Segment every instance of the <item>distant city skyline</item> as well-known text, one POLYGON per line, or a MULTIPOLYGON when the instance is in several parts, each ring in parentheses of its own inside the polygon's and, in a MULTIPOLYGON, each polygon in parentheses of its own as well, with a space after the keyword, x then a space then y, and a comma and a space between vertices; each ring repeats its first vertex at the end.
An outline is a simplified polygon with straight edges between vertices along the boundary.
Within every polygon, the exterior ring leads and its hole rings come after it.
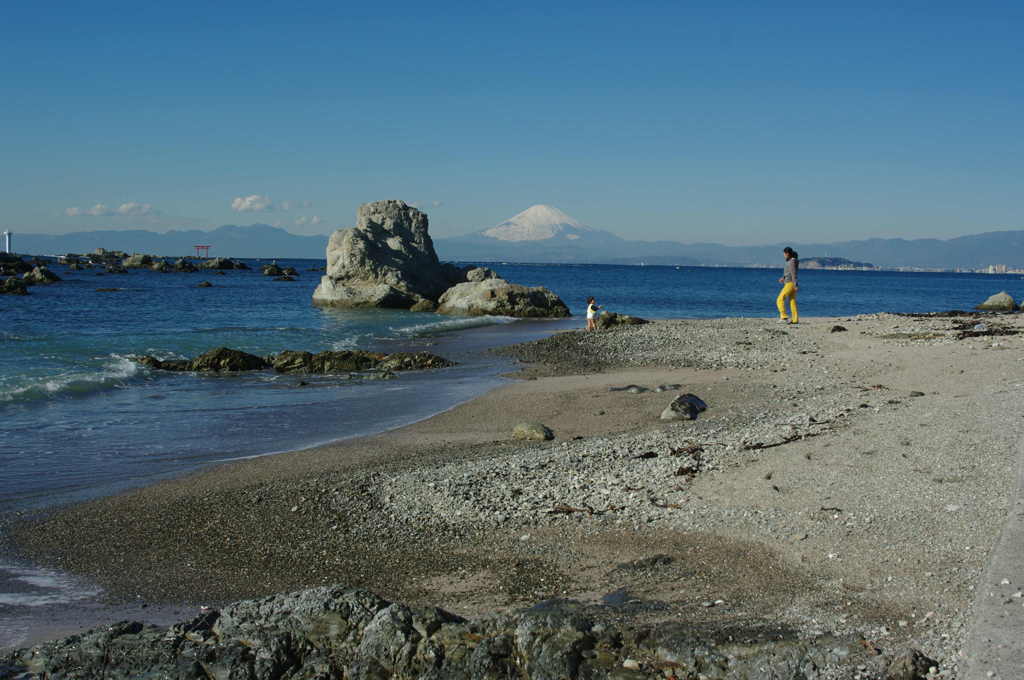
POLYGON ((59 234, 102 229, 211 229, 226 224, 267 223, 297 234, 324 234, 353 224, 359 204, 396 197, 427 211, 435 239, 491 228, 536 203, 555 206, 586 225, 632 239, 748 245, 792 241, 830 242, 869 238, 948 238, 991 231, 1024 229, 1019 196, 1024 195, 1024 99, 1019 42, 1024 6, 1003 1, 960 5, 865 3, 800 7, 728 3, 692 8, 679 3, 391 3, 385 9, 337 3, 247 5, 228 3, 57 4, 11 6, 0 32, 0 57, 10 66, 0 84, 3 130, 0 182, 6 188, 0 228, 19 234, 59 234))

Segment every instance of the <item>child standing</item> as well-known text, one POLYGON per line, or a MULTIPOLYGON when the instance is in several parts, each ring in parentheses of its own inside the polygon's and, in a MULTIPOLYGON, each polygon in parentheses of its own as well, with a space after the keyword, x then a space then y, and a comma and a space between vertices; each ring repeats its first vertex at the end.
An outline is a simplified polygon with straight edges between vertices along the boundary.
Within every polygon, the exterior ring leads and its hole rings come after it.
POLYGON ((597 310, 601 310, 601 307, 595 304, 595 297, 589 297, 587 301, 588 303, 586 315, 587 322, 586 329, 588 330, 596 330, 596 324, 597 310))

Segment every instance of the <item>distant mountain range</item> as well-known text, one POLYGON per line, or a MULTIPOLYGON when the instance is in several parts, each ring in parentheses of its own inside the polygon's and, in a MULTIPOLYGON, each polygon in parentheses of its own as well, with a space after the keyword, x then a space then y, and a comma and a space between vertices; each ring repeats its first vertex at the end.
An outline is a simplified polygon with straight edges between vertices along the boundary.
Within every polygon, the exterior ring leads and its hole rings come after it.
MULTIPOLYGON (((902 267, 949 269, 960 268, 975 269, 1001 264, 1014 268, 1024 268, 1024 231, 996 231, 948 239, 871 239, 830 243, 783 242, 757 246, 727 246, 719 244, 627 240, 609 231, 591 228, 552 206, 536 205, 499 224, 468 235, 434 239, 435 248, 441 260, 471 262, 548 262, 670 265, 775 266, 781 261, 781 249, 788 244, 800 252, 802 260, 813 258, 839 258, 891 268, 902 267)), ((210 255, 255 258, 324 258, 328 235, 303 236, 264 224, 243 226, 227 225, 210 231, 190 230, 159 233, 141 230, 80 232, 61 235, 15 234, 12 244, 16 252, 38 254, 84 253, 99 248, 172 256, 194 254, 194 245, 211 245, 210 255)))

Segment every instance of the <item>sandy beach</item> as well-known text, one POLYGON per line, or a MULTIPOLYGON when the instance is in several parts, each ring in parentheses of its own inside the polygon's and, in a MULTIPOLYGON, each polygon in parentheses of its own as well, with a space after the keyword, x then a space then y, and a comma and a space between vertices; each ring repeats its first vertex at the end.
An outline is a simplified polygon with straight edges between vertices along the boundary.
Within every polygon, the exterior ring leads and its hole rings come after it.
POLYGON ((975 592, 1017 493, 1017 446, 1022 433, 1021 318, 1013 315, 812 317, 793 327, 764 319, 679 320, 598 332, 571 331, 507 350, 524 361, 519 380, 440 415, 397 431, 297 452, 242 461, 109 498, 65 508, 11 527, 14 542, 30 559, 89 577, 120 601, 211 604, 328 584, 362 587, 402 603, 432 605, 471 618, 512 611, 548 598, 576 599, 620 624, 684 621, 710 631, 788 630, 800 635, 855 634, 880 649, 911 646, 937 661, 938 677, 961 678, 975 592), (678 393, 693 393, 709 406, 695 421, 661 421, 661 412, 678 393), (511 438, 516 423, 539 420, 556 434, 552 441, 524 442, 511 438))

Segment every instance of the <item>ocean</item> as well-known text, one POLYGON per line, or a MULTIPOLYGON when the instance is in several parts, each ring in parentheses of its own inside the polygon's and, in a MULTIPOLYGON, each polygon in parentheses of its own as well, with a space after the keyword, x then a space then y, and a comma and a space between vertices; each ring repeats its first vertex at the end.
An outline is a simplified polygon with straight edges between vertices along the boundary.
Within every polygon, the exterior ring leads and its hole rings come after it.
MULTIPOLYGON (((323 260, 278 260, 300 271, 297 282, 280 282, 259 273, 260 261, 246 260, 252 270, 163 274, 142 269, 114 275, 53 265, 62 282, 32 288, 29 296, 0 296, 0 514, 31 511, 107 494, 234 459, 282 452, 399 427, 448 409, 502 384, 511 364, 485 350, 580 326, 588 295, 607 310, 649 318, 773 317, 781 267, 770 269, 646 266, 489 264, 500 276, 516 283, 549 287, 569 305, 575 319, 532 322, 507 318, 457 318, 390 310, 326 310, 310 306, 323 260), (424 349, 457 361, 456 368, 404 374, 385 382, 263 373, 227 376, 202 376, 146 370, 131 359, 145 353, 162 359, 192 357, 219 345, 261 355, 287 350, 369 349, 386 352, 424 349), (215 284, 209 288, 196 287, 204 279, 215 284)), ((1024 276, 1004 275, 803 270, 800 277, 799 309, 803 318, 882 312, 923 312, 968 309, 1003 289, 1018 299, 1024 294, 1024 276)), ((94 602, 97 590, 68 576, 33 566, 4 553, 0 536, 0 621, 0 647, 18 644, 41 609, 94 602)))

